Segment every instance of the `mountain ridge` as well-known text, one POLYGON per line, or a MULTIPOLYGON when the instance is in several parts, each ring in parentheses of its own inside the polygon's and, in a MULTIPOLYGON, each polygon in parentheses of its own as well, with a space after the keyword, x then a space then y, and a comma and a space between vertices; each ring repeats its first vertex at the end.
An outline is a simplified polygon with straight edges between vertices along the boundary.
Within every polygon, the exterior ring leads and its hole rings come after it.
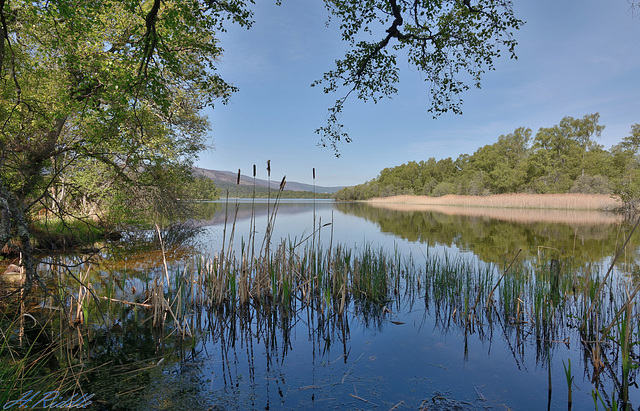
MULTIPOLYGON (((238 172, 206 169, 198 167, 194 167, 194 172, 196 176, 203 176, 212 179, 215 184, 221 188, 237 185, 238 172)), ((285 191, 304 191, 328 194, 332 194, 345 187, 343 186, 335 187, 314 185, 296 182, 287 180, 285 186, 285 191)), ((252 177, 240 174, 240 186, 253 186, 254 182, 257 187, 270 188, 277 191, 280 187, 281 179, 270 180, 272 181, 252 177)))

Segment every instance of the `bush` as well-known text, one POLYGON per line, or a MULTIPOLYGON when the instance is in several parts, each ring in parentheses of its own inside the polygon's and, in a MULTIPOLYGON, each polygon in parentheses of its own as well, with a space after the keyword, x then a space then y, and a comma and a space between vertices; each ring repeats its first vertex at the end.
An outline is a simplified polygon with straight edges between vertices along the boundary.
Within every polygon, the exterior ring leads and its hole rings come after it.
POLYGON ((570 190, 570 193, 590 194, 607 194, 611 193, 607 177, 600 175, 591 176, 589 175, 580 175, 574 182, 570 190))
POLYGON ((455 194, 457 190, 456 191, 456 187, 453 183, 449 182, 439 182, 434 188, 432 192, 432 196, 438 197, 450 194, 455 194))

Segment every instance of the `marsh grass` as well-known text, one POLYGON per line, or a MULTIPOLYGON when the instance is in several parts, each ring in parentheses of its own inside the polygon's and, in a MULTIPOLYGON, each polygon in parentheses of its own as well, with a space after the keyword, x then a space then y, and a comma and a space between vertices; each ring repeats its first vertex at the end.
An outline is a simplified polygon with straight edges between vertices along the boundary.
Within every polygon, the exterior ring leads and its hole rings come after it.
POLYGON ((99 225, 97 221, 88 219, 66 218, 62 218, 57 216, 45 215, 43 216, 36 216, 33 220, 33 235, 36 249, 45 250, 54 250, 58 251, 69 250, 86 247, 91 247, 104 242, 107 231, 99 225))
POLYGON ((637 376, 639 314, 635 299, 638 288, 621 276, 614 276, 615 257, 609 266, 594 264, 576 266, 570 257, 557 258, 553 250, 541 251, 536 259, 521 261, 518 252, 505 256, 502 265, 483 262, 464 254, 433 253, 428 250, 423 260, 366 244, 360 248, 331 243, 327 248, 318 240, 317 233, 329 225, 319 222, 311 234, 274 242, 271 237, 278 206, 277 194, 261 246, 255 249, 254 220, 248 242, 241 238, 239 247, 234 246, 235 224, 233 218, 224 230, 232 235, 224 240, 223 251, 212 257, 198 256, 177 270, 171 283, 156 286, 154 295, 169 294, 149 302, 154 309, 154 318, 162 318, 161 324, 177 335, 189 336, 194 329, 193 320, 202 309, 210 313, 206 322, 211 330, 216 323, 222 340, 232 348, 236 337, 250 345, 256 328, 267 341, 277 332, 286 343, 296 319, 306 315, 309 324, 316 324, 313 338, 326 345, 331 339, 325 333, 337 333, 348 339, 348 316, 358 316, 365 325, 379 327, 391 320, 392 309, 406 304, 412 309, 422 303, 443 331, 460 330, 467 337, 474 334, 483 339, 492 339, 496 329, 509 344, 514 361, 519 364, 524 362, 525 345, 532 344, 536 347, 536 359, 550 368, 555 347, 579 346, 584 355, 585 374, 589 376, 600 399, 610 406, 629 401, 628 388, 637 376), (609 381, 616 389, 611 393, 609 381))
MULTIPOLYGON (((349 317, 357 316, 367 326, 381 327, 391 320, 393 311, 408 306, 408 310, 423 306, 443 332, 455 330, 489 340, 500 334, 506 339, 517 364, 524 362, 524 346, 532 343, 536 348, 536 358, 549 368, 549 396, 551 392, 551 363, 555 347, 577 345, 584 355, 585 374, 594 382, 594 399, 608 406, 629 401, 629 387, 637 377, 640 314, 635 300, 640 286, 615 274, 616 256, 608 267, 595 264, 578 266, 569 258, 542 251, 534 259, 522 261, 517 251, 505 256, 501 264, 486 263, 467 255, 427 251, 423 259, 366 244, 361 247, 333 243, 333 232, 328 245, 319 240, 322 230, 333 229, 333 221, 323 224, 314 214, 311 233, 297 237, 274 240, 273 235, 281 193, 286 183, 284 177, 270 204, 263 239, 256 239, 256 223, 253 206, 248 236, 236 232, 238 201, 230 201, 227 191, 221 251, 213 256, 195 255, 170 264, 161 229, 156 227, 161 256, 160 268, 149 272, 143 285, 134 282, 126 269, 108 275, 98 288, 93 266, 83 266, 81 271, 72 274, 68 264, 54 274, 56 301, 64 302, 55 326, 59 330, 72 328, 65 343, 56 346, 58 361, 72 367, 89 363, 96 357, 96 342, 105 333, 116 342, 132 324, 153 329, 162 341, 172 338, 194 344, 197 336, 207 333, 222 345, 225 376, 233 384, 231 352, 238 346, 246 347, 248 361, 252 362, 254 340, 267 345, 268 356, 274 353, 280 335, 280 359, 286 355, 293 329, 299 318, 305 318, 312 344, 326 350, 333 341, 342 341, 346 360, 346 342, 349 337, 349 317), (612 393, 607 381, 611 381, 617 392, 612 393), (134 284, 143 289, 133 292, 134 284)), ((10 378, 10 394, 18 391, 29 374, 40 375, 43 361, 31 362, 25 356, 16 358, 5 369, 24 371, 2 374, 0 378, 10 378)), ((6 361, 11 346, 7 337, 0 349, 0 360, 6 361)), ((62 380, 71 387, 77 386, 81 378, 75 375, 62 380)), ((621 243, 620 256, 632 231, 621 243)))
POLYGON ((70 397, 83 392, 77 381, 84 375, 85 370, 75 364, 67 364, 62 367, 59 361, 60 355, 67 349, 65 336, 54 337, 57 326, 55 315, 44 316, 36 314, 32 315, 23 305, 13 311, 13 317, 8 316, 9 310, 3 310, 0 320, 0 403, 6 407, 26 408, 25 402, 13 404, 10 402, 31 397, 35 398, 28 405, 32 408, 44 397, 70 397))

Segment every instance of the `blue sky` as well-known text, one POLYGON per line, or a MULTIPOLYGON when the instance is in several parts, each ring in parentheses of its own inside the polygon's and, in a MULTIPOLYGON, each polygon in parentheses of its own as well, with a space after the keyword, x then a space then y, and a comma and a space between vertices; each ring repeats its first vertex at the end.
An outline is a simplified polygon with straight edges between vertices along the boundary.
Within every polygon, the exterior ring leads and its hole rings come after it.
POLYGON ((211 122, 210 143, 214 148, 203 153, 196 165, 204 168, 235 171, 240 168, 243 174, 251 175, 253 163, 257 165, 259 178, 267 178, 266 161, 271 160, 272 178, 279 179, 285 174, 289 181, 312 183, 312 167, 316 169, 316 184, 323 186, 356 185, 375 178, 382 169, 434 157, 438 159, 471 153, 522 126, 536 130, 557 124, 565 116, 579 117, 600 112, 600 124, 606 126, 599 143, 608 148, 629 134, 631 125, 640 122, 640 9, 633 13, 627 0, 514 0, 514 12, 527 23, 516 34, 518 60, 500 59, 495 70, 485 74, 481 89, 473 89, 463 95, 463 115, 446 114, 435 119, 426 111, 429 106, 428 85, 417 70, 401 60, 399 94, 376 104, 364 103, 352 97, 347 103, 341 119, 354 142, 339 145, 341 157, 336 159, 331 149, 318 147, 319 137, 313 131, 324 124, 327 110, 340 95, 325 95, 320 87, 310 88, 311 83, 333 67, 334 60, 344 56, 346 45, 341 42, 338 24, 334 20, 326 27, 327 13, 321 0, 285 0, 279 7, 269 0, 259 0, 255 6, 255 25, 249 30, 233 27, 220 36, 225 52, 217 68, 224 79, 240 89, 225 106, 220 103, 206 112, 211 122))

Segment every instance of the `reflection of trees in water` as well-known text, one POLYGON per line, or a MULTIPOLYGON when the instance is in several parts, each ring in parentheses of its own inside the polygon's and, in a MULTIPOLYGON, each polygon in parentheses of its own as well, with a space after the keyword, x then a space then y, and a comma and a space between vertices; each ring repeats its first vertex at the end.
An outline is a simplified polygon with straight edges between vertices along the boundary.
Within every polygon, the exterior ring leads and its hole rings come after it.
MULTIPOLYGON (((438 245, 454 246, 464 251, 470 251, 484 261, 502 262, 506 255, 510 255, 519 249, 523 249, 523 256, 527 258, 537 256, 541 253, 550 254, 555 258, 571 259, 575 265, 581 266, 614 255, 631 228, 627 223, 615 224, 571 224, 536 222, 518 223, 477 216, 449 215, 433 211, 399 211, 380 208, 361 203, 337 203, 336 208, 344 213, 364 218, 377 224, 381 231, 393 234, 407 240, 427 244, 431 246, 438 245)), ((627 249, 631 255, 640 256, 639 240, 632 237, 627 249)))

